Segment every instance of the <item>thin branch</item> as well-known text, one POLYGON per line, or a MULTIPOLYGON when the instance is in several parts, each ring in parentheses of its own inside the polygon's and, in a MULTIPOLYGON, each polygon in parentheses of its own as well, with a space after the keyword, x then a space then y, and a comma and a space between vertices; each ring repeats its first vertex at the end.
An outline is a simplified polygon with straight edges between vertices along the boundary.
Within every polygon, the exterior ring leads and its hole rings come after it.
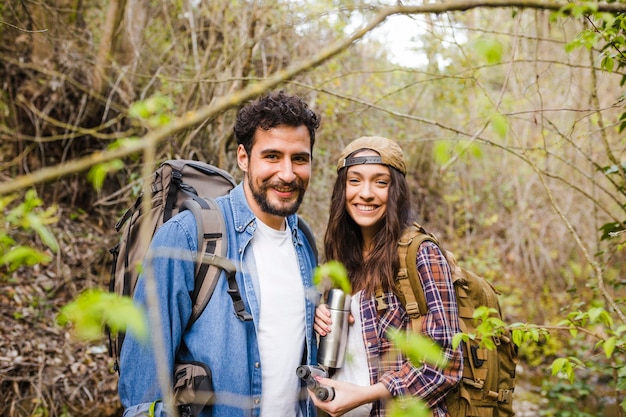
POLYGON ((0 25, 5 25, 22 32, 31 33, 41 33, 49 31, 47 30, 49 29, 33 30, 24 29, 9 23, 5 21, 0 20, 0 25))
MULTIPOLYGON (((248 100, 252 99, 308 70, 321 64, 342 52, 386 20, 390 16, 397 14, 417 14, 432 13, 436 14, 457 11, 465 11, 476 8, 501 8, 510 7, 552 10, 557 11, 571 5, 570 3, 539 0, 521 0, 513 1, 491 0, 473 0, 469 1, 454 1, 438 4, 427 4, 416 6, 398 6, 381 8, 371 20, 348 37, 337 40, 308 59, 294 63, 266 79, 227 96, 219 97, 211 104, 194 111, 190 111, 175 119, 169 124, 148 133, 141 140, 112 151, 100 151, 83 158, 66 162, 62 165, 42 169, 34 173, 21 176, 10 182, 0 185, 0 196, 69 174, 86 170, 93 165, 134 154, 155 146, 159 143, 175 133, 213 117, 219 113, 235 107, 248 100)), ((597 11, 617 13, 626 11, 626 4, 621 3, 597 4, 597 11)), ((440 126, 436 121, 429 123, 440 126)))
POLYGON ((594 269, 600 290, 606 301, 613 309, 623 323, 626 323, 626 315, 621 311, 619 307, 606 289, 604 285, 603 273, 601 265, 595 261, 587 248, 584 244, 582 239, 564 213, 556 201, 546 181, 545 177, 535 163, 527 155, 526 150, 522 149, 522 153, 526 156, 527 161, 536 173, 545 191, 551 205, 570 233, 573 237, 577 246, 582 252, 584 257, 591 266, 594 269))

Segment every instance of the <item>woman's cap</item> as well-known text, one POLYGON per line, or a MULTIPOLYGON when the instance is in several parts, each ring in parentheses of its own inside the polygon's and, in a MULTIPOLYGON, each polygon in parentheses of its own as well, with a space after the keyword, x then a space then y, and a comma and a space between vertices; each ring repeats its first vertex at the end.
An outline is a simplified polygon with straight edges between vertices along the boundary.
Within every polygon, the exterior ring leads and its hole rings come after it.
POLYGON ((352 141, 344 148, 338 161, 337 171, 345 167, 362 164, 383 164, 395 168, 406 176, 406 165, 403 152, 399 145, 387 138, 374 136, 376 137, 361 137, 352 141), (373 150, 379 154, 379 156, 366 156, 356 157, 350 156, 358 151, 366 149, 373 150))

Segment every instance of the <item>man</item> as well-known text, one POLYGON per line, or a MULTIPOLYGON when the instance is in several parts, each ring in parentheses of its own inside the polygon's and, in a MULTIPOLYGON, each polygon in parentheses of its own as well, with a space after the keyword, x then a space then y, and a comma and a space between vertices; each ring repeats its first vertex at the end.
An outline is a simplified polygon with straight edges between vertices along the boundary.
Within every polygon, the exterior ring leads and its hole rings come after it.
MULTIPOLYGON (((149 250, 156 255, 147 258, 143 269, 153 271, 157 285, 159 310, 167 362, 157 364, 151 343, 142 343, 128 334, 121 351, 119 392, 126 416, 142 415, 153 407, 155 416, 166 415, 157 378, 157 366, 166 366, 171 376, 174 363, 199 362, 210 368, 215 396, 210 406, 203 408, 202 416, 306 417, 312 415, 314 409, 305 394, 295 372, 297 365, 314 362, 316 345, 312 327, 315 304, 312 274, 316 261, 312 246, 298 227, 297 212, 310 179, 312 151, 320 119, 300 98, 279 92, 267 95, 240 110, 234 129, 238 144, 237 162, 244 175, 243 181, 228 194, 217 200, 227 227, 228 257, 237 267, 236 278, 245 307, 253 319, 245 322, 236 317, 223 273, 209 303, 199 319, 186 329, 192 306, 189 294, 193 287, 194 275, 193 254, 197 249, 197 228, 192 214, 185 211, 166 222, 155 234, 149 250), (177 256, 182 251, 186 256, 177 256)), ((135 301, 145 304, 145 281, 140 276, 135 294, 135 301)))

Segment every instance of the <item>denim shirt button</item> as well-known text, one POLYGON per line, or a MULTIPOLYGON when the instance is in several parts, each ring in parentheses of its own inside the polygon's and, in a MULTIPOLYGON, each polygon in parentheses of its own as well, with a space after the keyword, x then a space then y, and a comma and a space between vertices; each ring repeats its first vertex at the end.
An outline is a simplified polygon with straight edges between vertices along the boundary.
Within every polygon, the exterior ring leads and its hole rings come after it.
POLYGON ((254 365, 255 368, 260 368, 260 364, 259 362, 255 362, 254 365))
POLYGON ((260 403, 260 398, 256 397, 254 399, 254 404, 257 405, 260 403))

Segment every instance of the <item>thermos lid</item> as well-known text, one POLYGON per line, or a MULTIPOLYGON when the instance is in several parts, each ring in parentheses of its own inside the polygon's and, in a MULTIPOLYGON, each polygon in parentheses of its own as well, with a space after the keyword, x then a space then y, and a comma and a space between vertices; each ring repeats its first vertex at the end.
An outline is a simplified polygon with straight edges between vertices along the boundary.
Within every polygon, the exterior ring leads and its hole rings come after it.
POLYGON ((336 288, 330 290, 327 297, 327 304, 329 309, 338 310, 350 310, 351 297, 349 294, 345 294, 341 289, 336 288))

